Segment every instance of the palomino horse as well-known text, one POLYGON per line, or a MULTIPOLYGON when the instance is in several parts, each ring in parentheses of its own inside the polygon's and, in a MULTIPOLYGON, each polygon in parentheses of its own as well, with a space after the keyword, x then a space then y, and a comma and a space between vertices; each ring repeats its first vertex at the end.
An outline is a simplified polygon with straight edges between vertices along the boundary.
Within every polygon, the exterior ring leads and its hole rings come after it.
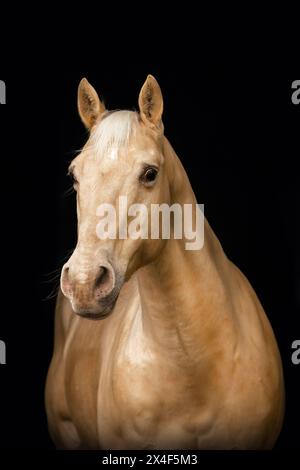
POLYGON ((61 286, 56 309, 54 353, 48 375, 46 389, 46 404, 50 433, 57 447, 71 449, 169 449, 267 449, 272 447, 281 429, 284 407, 284 389, 281 359, 270 324, 256 295, 246 278, 226 256, 208 223, 204 223, 204 247, 200 250, 185 250, 185 239, 117 238, 98 239, 96 228, 98 222, 97 207, 102 203, 117 205, 119 195, 127 196, 129 204, 140 203, 192 204, 196 211, 196 200, 185 171, 170 144, 164 136, 162 120, 163 102, 160 88, 153 76, 148 76, 139 94, 139 113, 128 111, 107 112, 93 87, 83 78, 78 91, 79 113, 90 134, 87 144, 70 165, 77 197, 78 243, 71 257, 62 269, 61 286))

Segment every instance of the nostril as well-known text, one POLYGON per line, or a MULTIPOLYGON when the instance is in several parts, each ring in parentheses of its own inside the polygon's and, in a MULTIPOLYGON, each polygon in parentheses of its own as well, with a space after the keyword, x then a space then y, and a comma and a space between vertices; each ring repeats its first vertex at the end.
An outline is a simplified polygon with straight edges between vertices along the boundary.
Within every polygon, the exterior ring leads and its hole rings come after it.
POLYGON ((71 284, 69 278, 69 269, 68 267, 64 267, 62 272, 61 285, 64 294, 69 295, 71 294, 71 284))
POLYGON ((100 274, 98 278, 98 282, 101 283, 105 281, 105 279, 108 275, 108 269, 105 267, 101 267, 100 270, 100 274))
POLYGON ((69 268, 67 267, 65 267, 63 271, 63 274, 66 279, 68 279, 69 272, 69 268))
POLYGON ((96 288, 99 288, 104 285, 107 281, 109 277, 109 272, 107 268, 105 267, 101 267, 100 269, 100 273, 96 281, 96 288))
POLYGON ((113 285, 113 279, 111 273, 109 269, 105 267, 101 267, 101 270, 95 284, 95 293, 97 298, 101 298, 109 294, 112 289, 113 285))

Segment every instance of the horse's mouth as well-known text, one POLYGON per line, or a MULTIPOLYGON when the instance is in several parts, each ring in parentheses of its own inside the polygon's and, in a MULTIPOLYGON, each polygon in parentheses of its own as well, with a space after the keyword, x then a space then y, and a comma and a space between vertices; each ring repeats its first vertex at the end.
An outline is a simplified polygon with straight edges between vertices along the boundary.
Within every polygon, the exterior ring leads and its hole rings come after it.
POLYGON ((112 308, 109 312, 105 313, 92 313, 86 312, 80 313, 74 312, 80 317, 92 320, 99 320, 104 319, 110 316, 112 312, 112 308))
POLYGON ((99 320, 104 319, 111 315, 117 301, 119 295, 119 291, 112 293, 114 295, 110 295, 105 299, 103 299, 99 302, 97 302, 92 305, 82 305, 71 300, 72 308, 74 313, 83 318, 95 320, 99 320))

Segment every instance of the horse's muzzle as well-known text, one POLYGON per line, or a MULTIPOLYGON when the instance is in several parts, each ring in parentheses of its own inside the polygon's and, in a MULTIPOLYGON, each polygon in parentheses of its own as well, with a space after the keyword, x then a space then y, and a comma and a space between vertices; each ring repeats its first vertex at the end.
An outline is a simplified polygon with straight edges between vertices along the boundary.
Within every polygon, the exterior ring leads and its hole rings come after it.
POLYGON ((112 265, 107 262, 98 268, 84 270, 71 263, 66 263, 62 269, 61 280, 61 288, 63 293, 70 301, 73 309, 76 314, 89 318, 106 318, 111 312, 116 302, 121 286, 120 278, 116 274, 112 265))

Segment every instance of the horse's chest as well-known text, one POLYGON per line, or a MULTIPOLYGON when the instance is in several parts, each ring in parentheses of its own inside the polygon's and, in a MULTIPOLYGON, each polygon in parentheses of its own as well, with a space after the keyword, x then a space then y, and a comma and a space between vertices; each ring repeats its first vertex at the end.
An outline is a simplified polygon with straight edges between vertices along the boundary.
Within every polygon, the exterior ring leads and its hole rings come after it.
MULTIPOLYGON (((196 448, 200 446, 206 448, 217 445, 226 448, 234 447, 236 440, 235 436, 240 436, 244 426, 240 430, 239 421, 242 425, 244 420, 233 416, 237 407, 238 392, 234 394, 234 404, 225 403, 226 394, 214 379, 219 375, 212 365, 205 373, 206 381, 197 379, 198 374, 180 366, 170 355, 153 347, 141 333, 137 323, 121 336, 114 332, 115 342, 111 342, 111 337, 102 336, 102 347, 99 353, 91 355, 88 361, 73 361, 77 368, 69 375, 73 377, 71 390, 75 425, 84 423, 84 428, 89 430, 89 441, 97 442, 100 448, 196 448), (92 405, 87 409, 80 401, 83 394, 89 398, 86 402, 92 405), (102 357, 96 368, 97 358, 102 357), (95 373, 98 369, 98 375, 95 383, 95 373), (89 378, 86 370, 92 371, 89 378), (220 402, 223 408, 220 413, 220 402)), ((244 402, 240 396, 241 406, 244 402)))
POLYGON ((195 434, 192 424, 197 406, 196 402, 189 391, 188 381, 174 364, 170 363, 167 357, 159 355, 148 346, 147 342, 122 344, 109 367, 103 367, 100 375, 97 408, 99 439, 102 447, 123 447, 154 448, 159 445, 176 447, 180 442, 190 446, 196 445, 195 434))
MULTIPOLYGON (((133 377, 133 373, 127 370, 128 374, 125 378, 126 368, 123 375, 113 379, 111 384, 99 388, 98 393, 98 420, 99 440, 104 447, 138 447, 155 447, 157 438, 165 424, 167 416, 174 421, 178 419, 178 408, 171 404, 173 400, 170 396, 168 397, 163 385, 159 388, 157 383, 151 383, 151 373, 149 368, 149 375, 144 369, 139 376, 133 377)), ((136 374, 140 373, 137 369, 136 374)))

